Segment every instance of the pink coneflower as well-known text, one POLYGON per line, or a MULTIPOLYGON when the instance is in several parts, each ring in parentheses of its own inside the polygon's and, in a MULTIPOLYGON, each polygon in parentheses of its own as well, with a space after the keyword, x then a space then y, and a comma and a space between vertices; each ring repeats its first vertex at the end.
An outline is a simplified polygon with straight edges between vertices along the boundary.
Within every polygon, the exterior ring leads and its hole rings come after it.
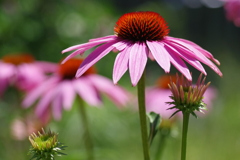
POLYGON ((82 55, 87 50, 98 45, 102 44, 87 57, 80 66, 75 77, 79 77, 94 64, 110 52, 110 51, 115 50, 119 51, 114 64, 113 73, 113 82, 117 83, 124 73, 129 69, 131 81, 133 86, 137 84, 144 71, 148 57, 153 60, 156 60, 159 65, 163 68, 166 73, 169 73, 171 64, 175 66, 187 79, 191 80, 192 78, 188 68, 183 60, 184 60, 197 69, 206 75, 206 73, 200 62, 204 63, 214 70, 218 74, 222 76, 221 72, 213 62, 220 65, 219 61, 214 58, 213 55, 196 44, 187 40, 168 36, 169 30, 165 20, 158 13, 147 11, 143 12, 134 12, 125 14, 119 18, 114 28, 115 35, 113 35, 92 39, 86 43, 69 47, 61 52, 64 53, 69 51, 76 50, 63 61, 63 63, 69 59, 79 54, 82 55))
POLYGON ((29 91, 44 80, 45 80, 46 73, 55 71, 56 69, 56 65, 52 63, 48 62, 40 61, 35 61, 32 55, 28 54, 19 54, 17 55, 7 55, 3 57, 0 61, 0 95, 2 95, 8 86, 14 86, 21 90, 25 91, 29 91))
MULTIPOLYGON (((147 88, 146 93, 146 108, 147 112, 154 112, 160 114, 160 116, 164 119, 169 119, 173 113, 177 111, 177 109, 172 109, 170 110, 168 109, 174 106, 166 103, 172 101, 172 100, 170 97, 172 93, 170 89, 169 88, 168 84, 170 84, 170 81, 176 83, 176 76, 171 75, 163 75, 165 76, 161 76, 157 81, 156 85, 153 87, 151 87, 147 88)), ((203 96, 204 97, 203 101, 207 104, 207 109, 208 107, 207 113, 211 109, 212 103, 216 95, 216 91, 213 87, 209 87, 206 91, 203 96)), ((200 116, 205 115, 202 113, 198 112, 197 114, 200 116)), ((181 116, 181 114, 176 115, 179 116, 181 116)), ((206 111, 203 112, 206 113, 206 111)))
POLYGON ((225 3, 224 8, 226 12, 226 16, 228 20, 233 22, 236 25, 234 26, 240 27, 240 0, 223 0, 225 3))
POLYGON ((83 76, 77 79, 75 78, 75 74, 77 70, 79 65, 82 63, 83 59, 70 59, 64 64, 59 66, 59 69, 57 73, 53 75, 47 80, 41 84, 29 93, 26 97, 23 102, 23 106, 30 107, 38 98, 39 101, 36 107, 36 114, 43 119, 50 106, 52 107, 53 117, 58 120, 61 119, 62 111, 64 109, 69 110, 72 106, 76 96, 78 96, 90 105, 97 106, 101 105, 102 101, 100 94, 104 93, 117 105, 125 105, 128 99, 127 92, 118 86, 114 85, 110 80, 100 75, 96 74, 96 69, 92 66, 85 72, 83 76))

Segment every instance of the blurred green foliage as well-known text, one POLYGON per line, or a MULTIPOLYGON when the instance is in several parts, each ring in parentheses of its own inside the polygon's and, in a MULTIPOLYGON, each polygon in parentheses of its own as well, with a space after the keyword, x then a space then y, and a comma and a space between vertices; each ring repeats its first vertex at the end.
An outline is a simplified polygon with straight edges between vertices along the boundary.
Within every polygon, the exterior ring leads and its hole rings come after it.
MULTIPOLYGON (((218 97, 215 102, 212 113, 203 118, 195 119, 192 117, 190 121, 189 132, 188 149, 187 158, 193 160, 215 160, 238 159, 240 156, 239 147, 240 149, 240 123, 239 119, 240 111, 240 91, 238 68, 240 67, 238 62, 240 49, 240 29, 235 27, 231 22, 226 21, 223 8, 214 9, 203 7, 196 9, 191 9, 183 6, 179 8, 175 8, 168 4, 161 1, 124 1, 117 0, 113 1, 107 0, 100 1, 94 0, 54 0, 50 1, 32 0, 1 0, 0 5, 0 56, 12 53, 28 52, 32 54, 39 60, 58 62, 69 53, 61 55, 61 51, 66 48, 73 45, 85 42, 92 38, 113 34, 113 27, 115 22, 122 13, 140 10, 149 10, 158 12, 165 18, 168 23, 171 30, 170 36, 178 37, 188 39, 195 42, 212 53, 221 63, 220 68, 225 76, 221 78, 210 69, 206 67, 208 75, 207 80, 212 81, 212 84, 218 88, 218 97)), ((132 108, 117 109, 111 102, 106 99, 106 104, 101 108, 88 107, 87 110, 90 120, 89 122, 95 148, 96 160, 114 160, 125 159, 137 160, 142 159, 142 154, 138 113, 132 108)), ((23 116, 30 111, 19 108, 20 101, 16 92, 10 89, 0 102, 0 149, 0 160, 7 160, 13 159, 24 160, 30 158, 27 154, 30 144, 27 139, 22 141, 12 139, 10 126, 14 118, 23 116)), ((77 103, 70 112, 64 112, 62 121, 52 121, 48 126, 54 131, 58 132, 60 141, 68 146, 66 152, 68 155, 59 159, 67 160, 86 159, 86 155, 83 142, 80 137, 83 133, 78 112, 77 103)), ((163 155, 163 159, 172 160, 178 159, 180 154, 180 138, 179 134, 181 124, 177 122, 173 137, 169 138, 163 155)), ((97 63, 98 70, 101 74, 111 78, 115 55, 114 53, 107 56, 97 63)), ((153 85, 157 77, 164 73, 155 62, 149 62, 147 68, 148 77, 147 82, 148 85, 153 85)), ((132 88, 127 73, 119 83, 135 93, 136 88, 132 88)), ((151 151, 153 155, 156 150, 156 142, 154 142, 151 151)), ((197 77, 199 72, 192 68, 194 77, 197 77)), ((171 71, 174 72, 174 66, 171 71)))

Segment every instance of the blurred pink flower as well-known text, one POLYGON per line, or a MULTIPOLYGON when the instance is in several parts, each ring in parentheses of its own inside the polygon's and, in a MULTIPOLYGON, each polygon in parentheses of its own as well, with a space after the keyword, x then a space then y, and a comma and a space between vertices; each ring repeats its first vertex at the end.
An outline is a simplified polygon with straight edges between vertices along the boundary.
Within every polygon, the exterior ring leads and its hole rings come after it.
POLYGON ((45 80, 46 73, 56 71, 57 67, 58 66, 54 64, 49 62, 39 61, 35 61, 33 57, 29 54, 20 54, 16 55, 8 55, 3 57, 0 61, 0 95, 2 95, 3 94, 7 87, 11 85, 16 87, 21 90, 28 91, 35 87, 36 86, 44 80, 45 80))
POLYGON ((59 70, 48 79, 42 83, 28 94, 25 98, 23 102, 23 106, 28 107, 32 106, 38 98, 39 100, 36 107, 36 114, 43 119, 47 110, 51 105, 53 113, 53 117, 58 120, 61 119, 63 109, 67 110, 71 109, 76 96, 80 97, 86 102, 90 105, 97 106, 101 105, 102 101, 101 96, 100 97, 101 92, 105 93, 115 104, 120 106, 125 105, 129 98, 127 92, 118 86, 114 85, 110 80, 104 77, 97 74, 95 68, 92 67, 87 70, 83 76, 77 79, 75 78, 75 74, 79 65, 82 63, 83 59, 70 59, 64 64, 59 66, 59 70))
POLYGON ((191 80, 192 78, 188 68, 183 60, 184 60, 197 69, 206 75, 204 68, 200 62, 206 64, 218 74, 222 76, 221 72, 213 62, 220 65, 219 61, 214 58, 213 55, 196 44, 187 40, 168 36, 169 30, 165 21, 158 13, 146 11, 148 12, 134 12, 125 14, 119 18, 114 28, 115 34, 109 36, 92 39, 86 43, 70 47, 62 51, 62 53, 68 52, 74 50, 76 50, 65 59, 63 63, 69 59, 79 54, 82 55, 87 50, 98 45, 103 44, 93 51, 84 61, 80 66, 76 74, 76 77, 80 77, 88 69, 111 51, 120 51, 117 56, 114 64, 113 73, 113 82, 116 84, 126 71, 129 69, 130 76, 132 85, 135 86, 138 82, 145 68, 148 58, 155 60, 163 69, 167 74, 170 70, 171 62, 187 79, 191 80))
MULTIPOLYGON (((168 85, 170 82, 170 76, 173 82, 176 82, 176 77, 172 75, 164 75, 158 79, 157 84, 156 86, 147 88, 146 93, 146 111, 149 112, 154 112, 160 114, 160 116, 164 119, 169 119, 174 112, 178 110, 176 109, 172 109, 168 110, 168 108, 173 107, 173 105, 170 105, 165 102, 171 102, 172 100, 169 96, 173 95, 172 94, 171 90, 169 89, 168 85)), ((216 89, 212 87, 209 87, 204 94, 204 100, 203 98, 204 104, 205 102, 207 106, 207 110, 203 112, 205 113, 205 114, 198 112, 198 116, 202 116, 206 114, 210 111, 212 107, 212 103, 216 96, 216 89)), ((180 111, 177 115, 178 117, 180 116, 181 118, 181 114, 180 111)))
POLYGON ((32 114, 30 114, 22 118, 18 118, 14 119, 11 125, 11 133, 14 139, 19 140, 24 140, 28 138, 33 132, 36 132, 40 130, 46 126, 49 122, 50 120, 50 116, 47 118, 45 122, 42 121, 32 114))
POLYGON ((234 26, 240 27, 240 0, 223 0, 225 3, 224 7, 226 14, 226 18, 230 21, 231 21, 236 25, 234 26))

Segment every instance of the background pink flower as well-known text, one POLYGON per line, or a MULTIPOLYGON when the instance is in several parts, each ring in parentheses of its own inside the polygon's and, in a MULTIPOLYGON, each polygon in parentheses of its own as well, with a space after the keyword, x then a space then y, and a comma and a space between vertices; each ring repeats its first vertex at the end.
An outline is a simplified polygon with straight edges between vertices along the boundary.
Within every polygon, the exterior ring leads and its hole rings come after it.
POLYGON ((224 7, 226 14, 226 18, 230 21, 231 21, 236 25, 234 26, 240 27, 240 0, 223 0, 226 2, 224 6, 224 7))
MULTIPOLYGON (((173 95, 168 87, 168 83, 170 82, 170 77, 171 77, 173 82, 176 81, 175 76, 164 75, 158 79, 157 84, 156 86, 147 88, 146 93, 146 108, 147 112, 154 112, 160 114, 160 116, 164 119, 169 119, 172 114, 178 110, 174 109, 169 110, 167 109, 174 106, 172 105, 170 105, 165 102, 171 102, 172 100, 169 96, 173 95)), ((205 113, 205 114, 198 112, 196 112, 198 116, 202 116, 208 113, 212 108, 212 103, 216 96, 216 89, 212 87, 210 87, 205 91, 203 102, 206 103, 207 110, 203 112, 205 113)), ((181 112, 177 113, 178 116, 181 116, 181 112)))
POLYGON ((44 119, 45 114, 51 105, 53 116, 57 120, 61 119, 63 109, 70 110, 77 95, 90 105, 94 106, 98 106, 102 104, 101 93, 105 93, 115 104, 120 106, 125 105, 129 98, 127 92, 118 86, 114 85, 110 80, 104 77, 97 74, 95 68, 91 67, 83 76, 77 79, 75 77, 75 73, 78 67, 83 60, 81 59, 71 59, 59 67, 58 71, 49 78, 34 89, 27 95, 23 102, 23 106, 29 107, 35 103, 39 98, 36 108, 36 115, 44 119))
POLYGON ((48 73, 56 71, 57 67, 55 64, 48 62, 35 61, 33 57, 29 54, 20 54, 16 55, 10 55, 4 56, 0 62, 0 94, 1 96, 8 86, 14 86, 21 90, 28 91, 32 89, 45 80, 46 76, 46 73, 48 73))

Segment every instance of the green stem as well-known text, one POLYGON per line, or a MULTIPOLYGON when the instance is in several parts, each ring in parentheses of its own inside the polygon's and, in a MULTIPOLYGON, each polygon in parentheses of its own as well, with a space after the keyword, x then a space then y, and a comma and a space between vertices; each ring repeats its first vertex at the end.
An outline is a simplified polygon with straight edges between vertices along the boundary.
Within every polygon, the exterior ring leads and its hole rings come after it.
POLYGON ((188 126, 190 113, 186 112, 183 112, 183 121, 182 136, 182 141, 181 156, 181 160, 186 160, 186 154, 187 142, 187 138, 188 126))
POLYGON ((80 101, 80 113, 81 117, 84 130, 84 135, 85 145, 88 155, 88 160, 94 160, 93 152, 94 152, 92 140, 90 135, 90 131, 88 125, 88 121, 86 111, 84 104, 84 101, 80 98, 79 97, 80 101))
POLYGON ((164 128, 160 130, 159 133, 160 136, 159 141, 157 148, 157 150, 156 154, 155 159, 158 160, 162 159, 163 152, 166 145, 166 141, 170 133, 170 129, 168 128, 164 128))
POLYGON ((144 160, 150 160, 149 151, 148 137, 147 128, 146 112, 145 105, 145 70, 144 72, 138 83, 137 88, 138 86, 138 102, 139 110, 140 122, 141 128, 142 142, 143 148, 144 160))

